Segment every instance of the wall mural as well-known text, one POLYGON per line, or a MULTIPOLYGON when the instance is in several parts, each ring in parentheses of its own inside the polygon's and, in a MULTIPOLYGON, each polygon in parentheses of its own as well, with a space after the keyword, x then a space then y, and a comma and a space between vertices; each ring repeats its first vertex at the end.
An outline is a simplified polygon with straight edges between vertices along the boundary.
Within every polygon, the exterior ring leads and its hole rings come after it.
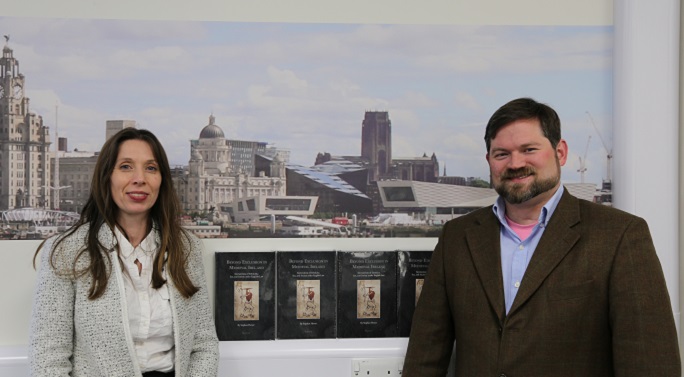
POLYGON ((86 199, 97 153, 108 135, 124 127, 146 128, 155 133, 164 145, 172 165, 175 186, 184 209, 183 225, 201 237, 378 237, 437 236, 444 221, 493 202, 497 194, 490 188, 483 137, 486 121, 499 106, 514 98, 528 95, 557 109, 571 152, 561 180, 575 195, 610 205, 612 142, 612 26, 492 26, 266 23, 0 18, 0 30, 5 37, 0 67, 0 185, 1 239, 43 238, 66 229, 73 222, 86 199))

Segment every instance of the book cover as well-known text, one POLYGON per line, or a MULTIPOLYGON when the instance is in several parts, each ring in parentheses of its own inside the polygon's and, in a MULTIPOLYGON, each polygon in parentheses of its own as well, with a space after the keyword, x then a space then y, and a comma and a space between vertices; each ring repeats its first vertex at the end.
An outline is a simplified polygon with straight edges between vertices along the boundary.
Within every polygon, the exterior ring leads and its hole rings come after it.
POLYGON ((219 252, 215 254, 216 262, 215 319, 218 337, 220 341, 234 340, 269 340, 275 338, 275 252, 219 252))
POLYGON ((415 308, 421 293, 424 281, 433 251, 398 251, 398 256, 397 272, 398 276, 397 285, 398 293, 397 297, 398 307, 398 336, 403 337, 408 337, 410 333, 411 325, 415 308))
POLYGON ((336 260, 334 251, 322 252, 277 252, 277 295, 278 299, 277 310, 277 339, 335 338, 336 294, 336 260))
POLYGON ((396 273, 397 261, 397 252, 346 252, 338 251, 338 309, 337 328, 338 338, 393 337, 397 335, 397 293, 396 289, 397 277, 396 273))

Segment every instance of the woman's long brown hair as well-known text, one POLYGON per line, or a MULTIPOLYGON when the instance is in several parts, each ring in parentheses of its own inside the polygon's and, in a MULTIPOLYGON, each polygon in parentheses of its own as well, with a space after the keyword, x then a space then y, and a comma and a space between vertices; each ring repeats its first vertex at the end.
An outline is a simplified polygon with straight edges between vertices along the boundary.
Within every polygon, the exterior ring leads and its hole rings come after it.
MULTIPOLYGON (((132 128, 125 128, 114 135, 104 144, 96 162, 88 200, 82 210, 78 221, 65 234, 57 239, 52 248, 50 258, 51 267, 55 268, 55 255, 64 239, 73 234, 82 225, 89 224, 85 248, 79 251, 73 262, 72 271, 74 278, 89 273, 92 278, 92 284, 89 293, 89 299, 93 300, 99 298, 105 291, 109 278, 110 254, 100 242, 97 237, 99 229, 104 225, 114 230, 119 209, 112 198, 111 189, 111 177, 121 144, 128 140, 142 140, 149 144, 156 160, 162 177, 157 200, 150 210, 149 218, 157 229, 161 240, 160 250, 154 261, 152 277, 152 286, 157 289, 167 282, 162 275, 162 270, 165 263, 175 286, 184 297, 190 297, 199 290, 189 278, 186 269, 190 243, 189 236, 179 223, 180 205, 177 194, 174 189, 170 168, 166 154, 159 140, 148 130, 132 128), (86 253, 90 259, 87 268, 77 270, 77 261, 86 253), (165 262, 165 250, 168 258, 165 262)), ((42 242, 34 256, 34 267, 37 256, 43 246, 42 242)))

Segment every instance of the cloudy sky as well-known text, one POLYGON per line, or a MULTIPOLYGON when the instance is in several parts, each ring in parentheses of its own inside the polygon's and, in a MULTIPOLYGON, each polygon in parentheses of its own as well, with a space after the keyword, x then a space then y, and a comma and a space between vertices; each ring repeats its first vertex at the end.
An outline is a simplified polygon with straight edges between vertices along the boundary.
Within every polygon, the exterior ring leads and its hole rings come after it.
POLYGON ((69 149, 99 150, 104 139, 106 119, 130 119, 158 134, 175 166, 188 164, 190 139, 196 139, 212 113, 227 138, 268 142, 291 151, 291 163, 312 166, 318 151, 338 155, 360 155, 361 123, 366 110, 388 111, 393 125, 393 157, 409 157, 435 154, 448 175, 488 177, 483 136, 485 124, 492 112, 510 99, 527 95, 552 106, 559 112, 571 153, 563 174, 564 182, 580 182, 579 161, 588 145, 585 181, 599 184, 606 174, 606 147, 612 150, 612 27, 408 25, 250 23, 59 19, 41 18, 0 18, 0 33, 11 36, 9 43, 24 75, 32 112, 42 115, 53 136, 57 106, 59 136, 68 138, 69 149))

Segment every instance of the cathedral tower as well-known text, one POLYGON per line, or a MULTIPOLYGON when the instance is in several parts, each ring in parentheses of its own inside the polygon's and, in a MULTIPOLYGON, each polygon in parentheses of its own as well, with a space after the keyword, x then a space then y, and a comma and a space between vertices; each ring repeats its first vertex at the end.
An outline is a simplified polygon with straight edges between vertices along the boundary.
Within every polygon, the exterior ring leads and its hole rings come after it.
POLYGON ((377 181, 387 176, 390 172, 390 168, 392 159, 391 128, 391 122, 387 112, 366 111, 362 126, 362 137, 361 156, 370 162, 369 173, 369 181, 377 181))

